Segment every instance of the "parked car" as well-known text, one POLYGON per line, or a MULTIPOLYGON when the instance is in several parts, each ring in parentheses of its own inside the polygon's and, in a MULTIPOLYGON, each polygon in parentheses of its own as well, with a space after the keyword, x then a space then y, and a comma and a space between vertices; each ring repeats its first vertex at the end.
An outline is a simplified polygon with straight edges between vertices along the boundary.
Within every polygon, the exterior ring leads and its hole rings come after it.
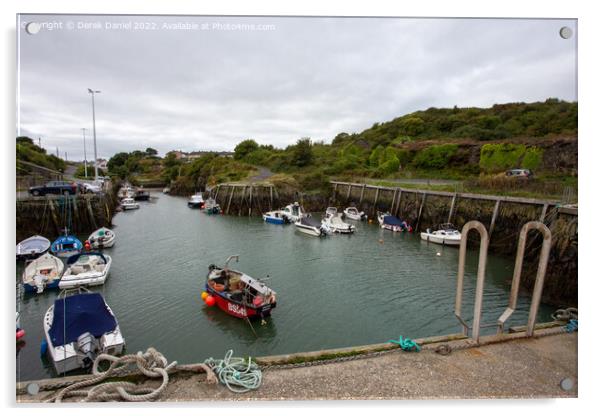
POLYGON ((506 176, 509 177, 519 177, 530 178, 534 175, 533 174, 529 169, 514 169, 506 171, 506 176))
POLYGON ((54 194, 75 195, 80 189, 77 183, 68 181, 51 181, 42 186, 30 187, 28 191, 31 195, 36 196, 43 196, 49 194, 54 194))
POLYGON ((82 192, 85 193, 98 193, 102 191, 102 187, 99 185, 95 183, 90 183, 84 182, 79 184, 82 188, 82 192))

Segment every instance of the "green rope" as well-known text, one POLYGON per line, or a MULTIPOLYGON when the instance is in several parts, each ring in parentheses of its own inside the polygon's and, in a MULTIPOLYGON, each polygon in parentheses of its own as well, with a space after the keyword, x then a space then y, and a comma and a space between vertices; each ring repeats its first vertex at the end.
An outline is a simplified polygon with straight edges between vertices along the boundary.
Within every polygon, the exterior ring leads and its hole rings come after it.
POLYGON ((421 349, 419 345, 414 341, 409 338, 405 338, 405 339, 401 336, 400 335, 399 340, 399 341, 394 340, 390 340, 387 342, 398 344, 402 350, 410 352, 412 351, 419 352, 421 349))
POLYGON ((260 369, 256 363, 252 362, 250 357, 246 360, 243 358, 232 358, 233 351, 229 350, 226 354, 224 360, 218 360, 211 358, 207 359, 204 363, 209 366, 216 375, 221 383, 225 385, 230 390, 235 393, 243 393, 253 389, 257 389, 261 384, 262 378, 262 374, 260 369))

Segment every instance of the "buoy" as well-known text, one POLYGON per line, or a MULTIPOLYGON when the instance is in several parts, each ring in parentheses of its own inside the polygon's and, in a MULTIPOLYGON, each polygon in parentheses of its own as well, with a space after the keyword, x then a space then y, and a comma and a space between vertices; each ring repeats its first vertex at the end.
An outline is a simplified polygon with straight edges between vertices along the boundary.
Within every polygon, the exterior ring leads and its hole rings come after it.
POLYGON ((202 301, 203 300, 204 300, 210 295, 205 291, 204 290, 201 294, 202 301))
POLYGON ((18 340, 25 336, 25 330, 21 329, 18 329, 16 332, 16 340, 18 340))
POLYGON ((42 356, 46 355, 48 349, 48 345, 46 340, 44 340, 41 342, 40 349, 40 355, 42 356))
POLYGON ((439 252, 436 253, 437 256, 441 256, 441 253, 439 252))
POLYGON ((206 305, 210 307, 214 306, 216 302, 216 301, 214 297, 210 295, 208 295, 205 300, 206 305))

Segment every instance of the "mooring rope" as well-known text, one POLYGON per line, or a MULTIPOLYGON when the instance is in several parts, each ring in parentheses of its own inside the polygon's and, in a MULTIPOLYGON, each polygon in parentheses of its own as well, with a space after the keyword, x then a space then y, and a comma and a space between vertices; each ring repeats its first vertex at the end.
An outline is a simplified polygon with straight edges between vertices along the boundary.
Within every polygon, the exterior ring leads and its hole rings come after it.
POLYGON ((414 341, 409 338, 405 338, 405 339, 401 336, 400 336, 398 341, 396 340, 390 340, 387 342, 398 344, 402 350, 410 352, 412 351, 419 352, 421 349, 419 345, 414 341))
POLYGON ((57 396, 46 401, 60 403, 65 398, 73 396, 85 396, 82 401, 87 402, 96 401, 121 400, 136 402, 155 400, 166 387, 169 380, 168 371, 178 363, 174 361, 169 364, 163 355, 151 347, 144 353, 140 352, 119 357, 107 354, 100 354, 93 363, 93 378, 73 384, 63 389, 57 396), (83 387, 91 386, 104 380, 111 376, 118 376, 131 364, 135 364, 140 374, 152 378, 163 378, 160 386, 156 388, 139 386, 134 383, 121 381, 102 384, 93 387, 88 390, 82 390, 83 387), (102 361, 112 362, 105 372, 97 370, 102 361))
POLYGON ((248 360, 238 357, 232 358, 233 351, 229 350, 226 354, 224 360, 218 360, 211 358, 207 359, 204 363, 209 366, 218 378, 220 382, 226 386, 231 391, 235 393, 243 393, 260 387, 262 379, 262 372, 258 365, 252 361, 249 356, 248 360))

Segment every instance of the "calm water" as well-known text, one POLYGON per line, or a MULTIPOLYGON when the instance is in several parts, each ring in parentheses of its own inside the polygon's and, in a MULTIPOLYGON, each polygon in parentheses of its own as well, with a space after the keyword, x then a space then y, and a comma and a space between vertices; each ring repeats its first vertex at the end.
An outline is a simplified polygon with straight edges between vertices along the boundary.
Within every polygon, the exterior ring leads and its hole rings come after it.
MULTIPOLYGON (((127 344, 127 351, 131 353, 153 346, 169 359, 184 363, 199 362, 211 356, 222 357, 228 349, 234 349, 235 355, 269 355, 382 342, 402 336, 414 338, 460 332, 460 327, 453 314, 457 267, 458 249, 421 242, 419 235, 391 233, 373 224, 360 223, 354 236, 336 235, 321 239, 297 233, 293 225, 281 226, 263 223, 260 218, 210 216, 187 207, 186 199, 154 193, 155 201, 141 203, 141 209, 120 213, 113 219, 117 240, 115 247, 104 250, 113 257, 111 272, 104 286, 98 288, 116 315, 127 344), (209 263, 221 264, 232 254, 240 254, 240 263, 231 263, 231 267, 255 277, 271 276, 269 285, 278 292, 278 306, 265 326, 254 323, 257 339, 246 322, 228 315, 216 307, 207 308, 200 296, 209 263)), ((39 357, 40 344, 43 339, 42 317, 59 292, 52 291, 39 295, 25 295, 21 300, 21 325, 26 331, 26 344, 17 355, 17 380, 24 380, 55 376, 51 366, 39 357)), ((489 256, 482 323, 494 322, 506 307, 513 267, 512 260, 489 256)), ((466 271, 464 312, 468 318, 472 312, 477 259, 476 252, 469 252, 466 271)), ((526 324, 528 312, 528 300, 522 296, 510 325, 526 324)), ((541 305, 540 320, 548 320, 552 308, 541 305)), ((17 282, 23 267, 17 266, 17 282)))

